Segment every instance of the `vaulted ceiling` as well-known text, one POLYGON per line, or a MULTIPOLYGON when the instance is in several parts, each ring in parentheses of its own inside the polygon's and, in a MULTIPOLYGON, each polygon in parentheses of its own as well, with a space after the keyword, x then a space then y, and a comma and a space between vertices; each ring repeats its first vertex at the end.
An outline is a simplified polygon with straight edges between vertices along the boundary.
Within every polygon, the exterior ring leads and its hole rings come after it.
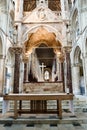
MULTIPOLYGON (((53 11, 61 11, 60 0, 48 0, 48 7, 53 11)), ((36 0, 24 0, 24 11, 32 11, 36 6, 36 0)))

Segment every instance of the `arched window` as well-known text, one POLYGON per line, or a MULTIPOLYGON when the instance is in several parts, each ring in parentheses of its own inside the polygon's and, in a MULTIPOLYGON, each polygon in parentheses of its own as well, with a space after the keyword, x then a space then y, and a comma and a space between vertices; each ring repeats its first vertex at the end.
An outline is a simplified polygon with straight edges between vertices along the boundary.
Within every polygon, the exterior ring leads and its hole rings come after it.
POLYGON ((50 77, 48 76, 50 75, 48 70, 46 70, 44 74, 44 78, 47 82, 48 81, 50 77))

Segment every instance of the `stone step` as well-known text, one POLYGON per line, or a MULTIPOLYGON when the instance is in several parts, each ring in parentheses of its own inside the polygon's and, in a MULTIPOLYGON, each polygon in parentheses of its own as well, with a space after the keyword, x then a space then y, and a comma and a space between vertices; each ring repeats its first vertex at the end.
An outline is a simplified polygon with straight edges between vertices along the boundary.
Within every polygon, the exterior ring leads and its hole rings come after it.
MULTIPOLYGON (((15 124, 59 124, 57 125, 62 124, 60 125, 65 124, 72 124, 74 123, 77 124, 75 123, 79 124, 77 123, 82 124, 87 124, 87 119, 85 116, 83 119, 83 115, 80 119, 80 117, 73 117, 67 116, 67 119, 66 116, 63 115, 63 119, 59 119, 58 117, 54 115, 55 116, 45 116, 47 115, 43 116, 45 115, 41 115, 39 116, 27 116, 29 117, 25 116, 26 117, 22 116, 20 117, 15 120, 14 118, 10 117, 8 117, 0 118, 0 124, 10 123, 15 124)), ((76 127, 77 130, 79 127, 76 127)), ((70 130, 70 127, 69 128, 70 130)))

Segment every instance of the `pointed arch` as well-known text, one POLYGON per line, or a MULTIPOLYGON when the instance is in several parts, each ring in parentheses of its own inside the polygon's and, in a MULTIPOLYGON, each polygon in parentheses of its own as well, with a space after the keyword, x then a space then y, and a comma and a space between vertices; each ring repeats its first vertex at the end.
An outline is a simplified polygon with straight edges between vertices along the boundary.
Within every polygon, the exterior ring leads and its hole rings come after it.
POLYGON ((2 44, 2 40, 0 36, 0 55, 2 55, 3 51, 3 50, 2 47, 3 49, 2 44))
POLYGON ((77 46, 74 53, 74 64, 78 64, 81 57, 81 50, 79 46, 77 46))
POLYGON ((29 33, 28 39, 24 44, 24 53, 27 53, 27 55, 32 52, 33 49, 37 47, 42 43, 44 43, 48 46, 54 48, 54 52, 56 53, 61 50, 62 45, 61 44, 60 42, 56 40, 56 36, 55 33, 51 32, 50 32, 46 29, 44 27, 40 27, 35 33, 31 33, 31 36, 29 33))

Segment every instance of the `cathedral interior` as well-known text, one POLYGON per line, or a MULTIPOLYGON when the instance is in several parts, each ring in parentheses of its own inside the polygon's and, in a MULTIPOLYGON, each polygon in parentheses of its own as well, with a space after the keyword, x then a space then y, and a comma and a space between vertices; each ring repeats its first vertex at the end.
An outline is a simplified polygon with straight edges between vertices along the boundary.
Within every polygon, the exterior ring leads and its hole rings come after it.
POLYGON ((18 114, 30 113, 34 113, 34 114, 43 112, 44 113, 49 113, 53 112, 59 114, 59 117, 62 118, 62 100, 70 100, 70 108, 72 113, 78 109, 82 110, 87 107, 86 99, 87 95, 87 19, 86 21, 87 15, 87 0, 43 0, 4 0, 0 2, 0 72, 0 97, 3 97, 3 107, 2 111, 7 112, 8 104, 11 104, 9 99, 14 101, 14 117, 17 118, 18 114), (30 99, 30 111, 24 111, 20 108, 22 108, 22 97, 24 101, 30 99), (48 110, 49 104, 53 105, 51 104, 55 103, 56 108, 59 112, 51 110, 48 110), (17 111, 17 99, 18 101, 19 109, 17 111), (48 103, 50 99, 53 103, 48 103), (4 104, 9 101, 6 106, 6 108, 4 104), (53 100, 57 100, 56 104, 53 100), (76 105, 73 105, 75 101, 76 105), (78 99, 79 101, 79 107, 78 104, 78 99), (83 102, 80 100, 83 99, 83 102))

